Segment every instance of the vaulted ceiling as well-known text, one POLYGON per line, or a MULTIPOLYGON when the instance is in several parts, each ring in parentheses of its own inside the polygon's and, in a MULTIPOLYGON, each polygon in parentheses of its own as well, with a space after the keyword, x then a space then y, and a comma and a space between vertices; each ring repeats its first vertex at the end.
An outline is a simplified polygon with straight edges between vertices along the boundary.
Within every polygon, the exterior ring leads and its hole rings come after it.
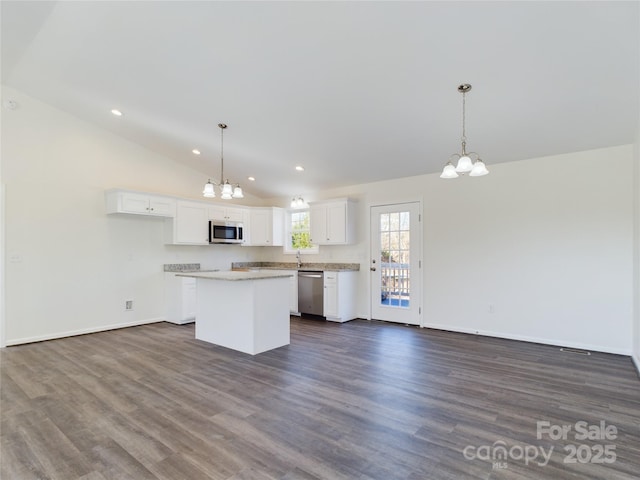
POLYGON ((157 152, 203 172, 203 179, 220 176, 220 121, 229 125, 224 138, 225 175, 242 183, 246 191, 261 197, 298 194, 322 189, 440 171, 450 155, 460 150, 462 96, 456 91, 460 82, 474 85, 467 97, 467 135, 469 148, 480 153, 489 168, 496 163, 629 143, 638 132, 640 43, 638 2, 28 2, 2 1, 2 82, 157 152), (109 111, 118 108, 125 114, 117 119, 109 111), (295 172, 295 165, 304 165, 305 172, 295 172), (199 156, 190 153, 195 147, 203 153, 199 156))

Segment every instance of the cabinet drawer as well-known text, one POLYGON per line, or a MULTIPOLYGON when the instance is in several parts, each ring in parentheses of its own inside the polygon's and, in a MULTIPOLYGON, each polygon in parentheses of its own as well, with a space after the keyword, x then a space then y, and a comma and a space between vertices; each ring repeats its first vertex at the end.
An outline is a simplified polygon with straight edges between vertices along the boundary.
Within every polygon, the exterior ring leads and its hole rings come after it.
POLYGON ((324 272, 324 283, 327 284, 335 284, 337 281, 337 272, 324 272))

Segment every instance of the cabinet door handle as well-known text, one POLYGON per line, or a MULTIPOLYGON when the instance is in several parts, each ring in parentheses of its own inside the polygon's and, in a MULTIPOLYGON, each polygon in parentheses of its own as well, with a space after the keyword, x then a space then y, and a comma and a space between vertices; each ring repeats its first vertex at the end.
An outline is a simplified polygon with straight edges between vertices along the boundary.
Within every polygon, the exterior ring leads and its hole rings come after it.
POLYGON ((376 267, 370 267, 371 272, 372 271, 376 271, 376 267))

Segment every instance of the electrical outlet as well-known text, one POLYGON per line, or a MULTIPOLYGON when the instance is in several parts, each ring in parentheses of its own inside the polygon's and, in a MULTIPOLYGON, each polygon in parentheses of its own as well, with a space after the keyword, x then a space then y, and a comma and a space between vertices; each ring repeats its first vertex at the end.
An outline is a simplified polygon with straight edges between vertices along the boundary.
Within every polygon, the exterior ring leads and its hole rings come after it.
POLYGON ((126 300, 125 303, 125 310, 129 311, 133 310, 133 300, 126 300))

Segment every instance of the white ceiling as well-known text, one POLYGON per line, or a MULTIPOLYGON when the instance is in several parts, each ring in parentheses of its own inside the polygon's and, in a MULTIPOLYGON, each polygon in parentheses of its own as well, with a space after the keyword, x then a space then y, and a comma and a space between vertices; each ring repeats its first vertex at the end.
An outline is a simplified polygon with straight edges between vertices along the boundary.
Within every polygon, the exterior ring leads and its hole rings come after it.
POLYGON ((492 164, 633 142, 638 129, 640 62, 638 2, 81 2, 2 2, 2 82, 202 172, 219 178, 220 136, 217 123, 225 122, 225 174, 233 181, 240 181, 247 192, 262 197, 299 194, 328 188, 440 171, 450 154, 458 152, 461 132, 461 96, 456 89, 459 83, 471 83, 474 89, 467 95, 467 136, 469 149, 480 153, 490 170, 492 164), (110 109, 119 107, 126 115, 116 119, 110 109), (301 174, 293 169, 298 163, 307 169, 301 174), (198 148, 204 153, 196 158, 190 149, 198 148), (245 180, 249 174, 257 178, 253 184, 245 180))

